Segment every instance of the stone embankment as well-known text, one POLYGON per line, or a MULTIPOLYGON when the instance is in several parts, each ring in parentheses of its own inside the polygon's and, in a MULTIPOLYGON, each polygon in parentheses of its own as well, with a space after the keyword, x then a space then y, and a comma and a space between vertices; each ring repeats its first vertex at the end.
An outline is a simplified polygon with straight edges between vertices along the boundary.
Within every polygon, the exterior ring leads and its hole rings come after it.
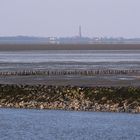
POLYGON ((24 108, 45 109, 61 109, 66 110, 87 111, 93 111, 114 112, 123 112, 136 113, 140 113, 140 88, 130 87, 120 87, 122 88, 116 87, 84 87, 60 86, 56 86, 34 85, 35 86, 27 85, 0 85, 0 107, 13 108, 24 108))

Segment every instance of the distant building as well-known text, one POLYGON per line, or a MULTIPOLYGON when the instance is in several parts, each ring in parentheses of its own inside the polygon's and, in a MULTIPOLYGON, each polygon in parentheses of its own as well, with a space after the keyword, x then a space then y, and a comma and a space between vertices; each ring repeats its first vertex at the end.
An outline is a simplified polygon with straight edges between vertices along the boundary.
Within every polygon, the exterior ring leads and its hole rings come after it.
POLYGON ((58 41, 57 37, 49 37, 49 42, 47 43, 52 44, 59 44, 59 39, 58 41))

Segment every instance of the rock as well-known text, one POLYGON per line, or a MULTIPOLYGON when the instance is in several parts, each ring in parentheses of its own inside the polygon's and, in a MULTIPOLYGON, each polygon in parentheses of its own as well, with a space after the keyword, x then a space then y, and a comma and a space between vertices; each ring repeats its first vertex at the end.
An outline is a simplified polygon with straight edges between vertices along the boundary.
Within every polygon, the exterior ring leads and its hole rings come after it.
POLYGON ((40 109, 44 109, 44 107, 41 103, 40 108, 40 109))
POLYGON ((107 100, 107 97, 101 97, 103 98, 100 100, 105 101, 107 100))
POLYGON ((128 87, 124 88, 118 88, 94 87, 96 88, 88 87, 79 87, 65 86, 67 87, 61 86, 51 86, 35 85, 31 86, 27 85, 0 85, 0 107, 4 107, 27 108, 51 109, 55 109, 74 110, 95 111, 102 111, 123 112, 127 112, 140 113, 140 102, 139 104, 140 95, 136 93, 140 93, 140 89, 139 88, 135 88, 130 90, 128 87), (131 94, 128 93, 131 92, 131 94))

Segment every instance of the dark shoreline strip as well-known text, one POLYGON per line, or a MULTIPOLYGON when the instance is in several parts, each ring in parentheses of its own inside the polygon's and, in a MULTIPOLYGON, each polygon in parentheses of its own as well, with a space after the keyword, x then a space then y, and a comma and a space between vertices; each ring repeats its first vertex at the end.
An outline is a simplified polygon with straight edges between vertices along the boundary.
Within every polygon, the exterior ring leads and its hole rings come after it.
POLYGON ((94 70, 48 70, 44 71, 40 70, 33 70, 35 71, 29 70, 31 71, 27 70, 20 71, 6 72, 0 72, 0 76, 9 76, 13 75, 17 76, 17 75, 21 76, 32 75, 49 75, 47 76, 54 75, 85 75, 90 76, 95 75, 99 75, 106 74, 104 75, 119 74, 117 75, 122 74, 140 74, 140 70, 126 70, 110 69, 105 69, 107 70, 101 69, 98 69, 94 70))
POLYGON ((24 51, 41 50, 140 50, 140 44, 0 44, 0 51, 24 51))
POLYGON ((35 86, 27 85, 0 85, 0 107, 11 108, 24 108, 45 109, 56 109, 69 110, 88 111, 92 111, 113 112, 121 112, 136 113, 140 113, 140 87, 87 87, 65 86, 56 86, 34 85, 35 86))

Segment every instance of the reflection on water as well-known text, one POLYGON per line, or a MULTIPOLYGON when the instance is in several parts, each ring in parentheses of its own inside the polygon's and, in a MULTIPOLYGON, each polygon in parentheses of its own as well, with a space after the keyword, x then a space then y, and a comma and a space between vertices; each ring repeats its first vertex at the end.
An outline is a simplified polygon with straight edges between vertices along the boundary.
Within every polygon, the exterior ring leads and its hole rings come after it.
POLYGON ((109 113, 104 113, 82 112, 61 111, 35 110, 27 110, 5 109, 0 109, 0 132, 1 140, 26 140, 24 139, 31 140, 40 140, 38 139, 45 140, 139 140, 140 138, 140 115, 133 114, 109 113))
POLYGON ((25 52, 27 51, 19 52, 0 52, 0 62, 18 62, 22 63, 40 62, 110 62, 129 61, 140 61, 140 50, 120 50, 122 51, 109 50, 105 51, 101 50, 84 50, 80 51, 76 50, 66 51, 58 50, 60 51, 52 50, 50 51, 31 51, 25 52))
POLYGON ((128 50, 118 51, 112 50, 114 51, 109 50, 105 51, 101 50, 81 50, 83 51, 77 50, 65 51, 60 50, 58 51, 50 50, 52 51, 36 51, 10 52, 0 52, 0 70, 7 70, 28 69, 35 69, 39 70, 52 69, 97 69, 104 68, 117 69, 115 68, 122 69, 140 69, 140 50, 128 50))

